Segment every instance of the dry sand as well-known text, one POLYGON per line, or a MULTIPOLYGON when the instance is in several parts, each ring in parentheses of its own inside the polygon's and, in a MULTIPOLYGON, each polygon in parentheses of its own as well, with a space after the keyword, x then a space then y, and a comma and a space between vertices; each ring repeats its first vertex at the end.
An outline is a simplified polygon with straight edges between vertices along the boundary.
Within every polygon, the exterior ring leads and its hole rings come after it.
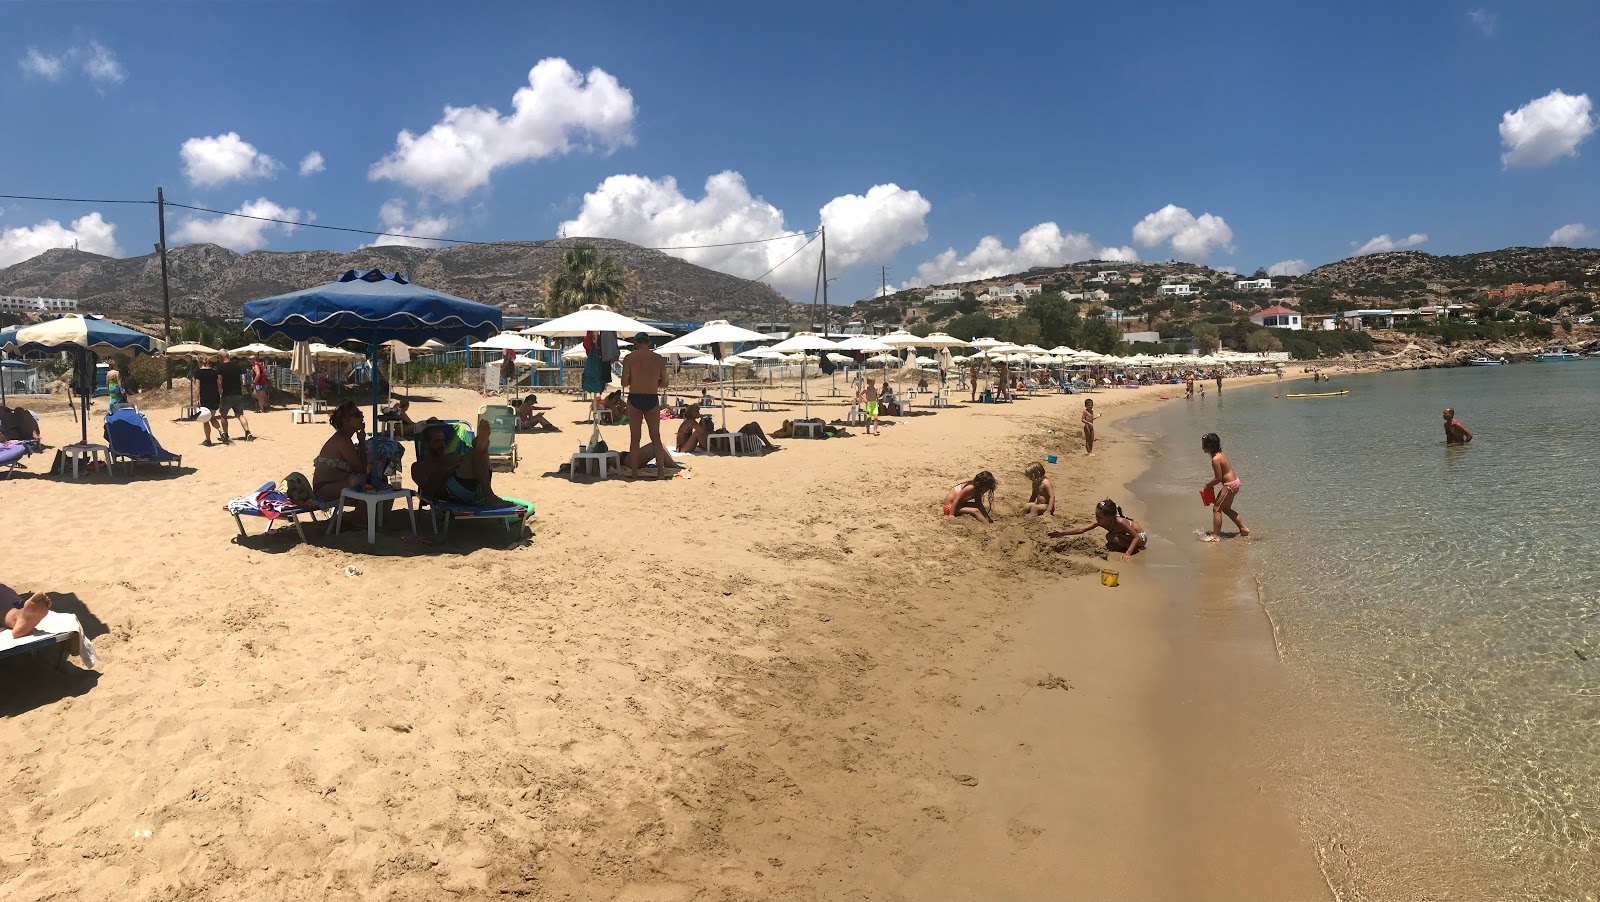
MULTIPOLYGON (((553 471, 588 434, 581 404, 556 399, 558 434, 520 435, 521 467, 495 477, 498 492, 536 501, 531 537, 511 542, 497 524, 456 525, 443 545, 410 545, 398 514, 370 547, 361 528, 301 544, 289 529, 241 540, 222 503, 295 469, 306 473, 328 427, 291 424, 284 410, 251 420, 259 441, 202 449, 199 426, 150 409, 157 437, 185 457, 183 471, 81 479, 23 475, 0 483, 0 578, 18 589, 47 589, 83 618, 102 658, 97 673, 0 660, 0 751, 13 770, 0 795, 12 821, 0 835, 0 890, 6 899, 194 900, 524 898, 554 899, 1321 898, 1327 894, 1311 854, 1273 792, 1225 768, 1196 778, 1172 764, 1200 724, 1172 720, 1170 646, 1161 632, 1174 603, 1130 561, 1117 590, 1100 587, 1095 543, 1045 541, 1046 522, 1011 515, 992 527, 935 516, 947 487, 985 467, 999 476, 1002 513, 1027 497, 1021 466, 1053 450, 1062 521, 1088 514, 1094 499, 1119 491, 1142 465, 1140 442, 1117 432, 1117 416, 1171 388, 1100 392, 1102 453, 1085 459, 1075 425, 1080 398, 1056 395, 909 417, 875 437, 790 442, 767 458, 691 458, 692 479, 571 483, 553 471)), ((463 418, 482 402, 468 391, 439 390, 414 413, 463 418)), ((46 416, 46 441, 65 445, 78 431, 64 413, 46 416)), ((797 412, 733 413, 771 428, 797 412)), ((626 445, 626 427, 603 428, 611 446, 626 445)))

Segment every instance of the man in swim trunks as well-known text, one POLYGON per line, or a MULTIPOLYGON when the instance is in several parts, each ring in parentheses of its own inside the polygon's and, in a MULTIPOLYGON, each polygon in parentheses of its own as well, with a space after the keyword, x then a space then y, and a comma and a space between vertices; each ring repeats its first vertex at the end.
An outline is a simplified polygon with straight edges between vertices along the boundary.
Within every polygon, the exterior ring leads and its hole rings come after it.
POLYGON ((496 507, 508 504, 493 492, 491 483, 492 477, 488 452, 491 428, 487 420, 480 419, 472 446, 467 453, 449 452, 450 427, 435 423, 422 425, 424 440, 419 458, 412 468, 412 476, 424 498, 447 500, 473 505, 496 507))
POLYGON ((1445 408, 1443 412, 1444 427, 1447 445, 1466 445, 1472 441, 1473 435, 1467 428, 1456 419, 1453 408, 1445 408))
POLYGON ((671 478, 672 461, 660 435, 659 397, 668 388, 668 370, 666 360, 650 347, 650 336, 642 332, 634 336, 632 350, 623 361, 621 380, 626 396, 630 433, 630 450, 621 465, 624 475, 633 476, 649 461, 655 460, 658 478, 671 478), (647 424, 651 443, 641 456, 641 428, 647 424))

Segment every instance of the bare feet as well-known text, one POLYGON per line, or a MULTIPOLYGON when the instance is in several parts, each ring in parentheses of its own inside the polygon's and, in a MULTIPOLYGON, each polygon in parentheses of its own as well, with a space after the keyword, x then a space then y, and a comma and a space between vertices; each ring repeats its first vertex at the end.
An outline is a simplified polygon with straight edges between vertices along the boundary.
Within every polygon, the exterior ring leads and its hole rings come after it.
POLYGON ((24 602, 23 608, 16 610, 15 614, 7 618, 13 625, 12 634, 13 638, 20 638, 30 634, 50 611, 51 599, 43 592, 37 592, 24 602))
POLYGON ((1247 537, 1251 535, 1250 530, 1242 525, 1240 525, 1239 530, 1239 535, 1242 537, 1247 537))
POLYGON ((1201 540, 1202 542, 1213 543, 1219 542, 1219 536, 1214 533, 1207 533, 1201 540))

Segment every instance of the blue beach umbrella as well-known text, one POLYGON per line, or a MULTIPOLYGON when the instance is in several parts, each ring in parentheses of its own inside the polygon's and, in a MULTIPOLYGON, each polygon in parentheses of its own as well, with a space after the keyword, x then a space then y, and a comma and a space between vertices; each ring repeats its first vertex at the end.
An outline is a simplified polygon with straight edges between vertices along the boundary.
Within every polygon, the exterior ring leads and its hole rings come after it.
POLYGON ((76 356, 74 365, 83 412, 82 444, 87 444, 87 423, 90 397, 94 391, 94 355, 157 353, 165 349, 165 342, 94 315, 69 314, 60 318, 29 326, 22 326, 0 333, 0 349, 21 353, 37 351, 44 352, 73 351, 76 356))
POLYGON ((393 339, 415 347, 430 339, 453 343, 470 338, 486 338, 501 332, 502 314, 500 309, 415 285, 399 273, 351 270, 332 283, 247 303, 243 307, 244 327, 264 338, 278 334, 292 341, 320 341, 330 344, 351 340, 365 342, 374 375, 372 396, 373 426, 377 417, 376 355, 379 344, 393 339))

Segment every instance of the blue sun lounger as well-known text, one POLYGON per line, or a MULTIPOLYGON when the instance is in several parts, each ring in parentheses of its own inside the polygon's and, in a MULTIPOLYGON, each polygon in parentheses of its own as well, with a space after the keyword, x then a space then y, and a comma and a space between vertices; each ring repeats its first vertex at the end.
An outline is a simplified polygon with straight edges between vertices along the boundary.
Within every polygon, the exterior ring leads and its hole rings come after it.
POLYGON ((181 456, 163 448, 153 435, 148 421, 144 415, 132 407, 122 407, 106 415, 104 423, 104 433, 109 449, 109 456, 113 467, 118 459, 126 461, 130 476, 134 460, 181 466, 181 456))
POLYGON ((292 505, 288 498, 276 490, 276 481, 268 481, 247 498, 236 500, 225 505, 225 509, 234 516, 241 538, 246 537, 247 533, 242 523, 243 515, 268 519, 268 525, 262 534, 266 534, 281 520, 287 520, 295 529, 303 542, 307 541, 299 518, 305 516, 316 522, 315 514, 319 512, 327 514, 327 508, 319 502, 313 505, 292 505), (266 501, 272 505, 269 509, 240 503, 248 500, 255 503, 266 501))

